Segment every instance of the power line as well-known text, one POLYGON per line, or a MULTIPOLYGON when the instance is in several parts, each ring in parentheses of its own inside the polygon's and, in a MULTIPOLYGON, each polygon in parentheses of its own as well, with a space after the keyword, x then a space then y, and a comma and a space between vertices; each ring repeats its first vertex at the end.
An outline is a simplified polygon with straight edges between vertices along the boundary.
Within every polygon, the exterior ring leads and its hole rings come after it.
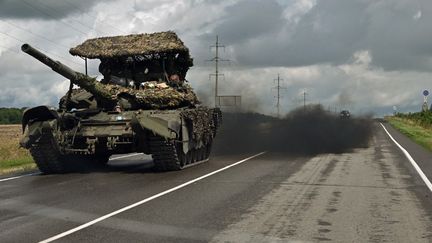
MULTIPOLYGON (((34 10, 35 10, 54 19, 57 19, 57 17, 46 12, 35 6, 24 0, 21 0, 22 4, 23 3, 34 10)), ((88 34, 70 24, 60 19, 56 20, 59 21, 65 25, 69 26, 69 27, 78 32, 82 34, 86 35, 88 34)))
MULTIPOLYGON (((86 13, 86 11, 76 5, 72 3, 68 0, 64 0, 64 4, 65 3, 74 8, 78 10, 83 14, 93 18, 94 17, 86 13)), ((110 25, 112 24, 105 22, 101 22, 104 24, 107 26, 108 26, 118 31, 123 34, 127 34, 127 32, 125 32, 122 30, 113 25, 110 25)))
MULTIPOLYGON (((102 31, 98 31, 97 29, 87 25, 80 21, 79 20, 71 19, 73 21, 91 30, 95 30, 97 33, 101 33, 105 35, 109 35, 107 33, 102 31)), ((52 12, 56 12, 58 11, 54 8, 43 3, 42 4, 39 0, 38 4, 44 7, 49 10, 54 11, 52 12)), ((60 15, 59 17, 61 17, 60 15)))
MULTIPOLYGON (((61 59, 65 61, 70 63, 71 64, 73 63, 77 65, 82 66, 82 64, 77 63, 73 61, 66 59, 65 58, 58 55, 57 54, 46 51, 43 49, 39 47, 34 46, 36 47, 36 48, 45 52, 53 56, 57 56, 56 57, 61 59)), ((24 41, 18 38, 7 33, 1 32, 0 33, 1 34, 2 34, 11 38, 21 43, 26 43, 26 41, 24 41)))
POLYGON ((23 28, 19 26, 8 21, 2 20, 0 19, 1 22, 4 22, 16 28, 31 34, 37 37, 45 40, 48 41, 53 44, 64 48, 69 49, 69 47, 67 47, 59 43, 53 41, 41 35, 35 33, 30 30, 23 28))
MULTIPOLYGON (((19 26, 8 21, 2 20, 0 20, 0 21, 8 24, 27 33, 29 33, 41 39, 43 39, 57 46, 64 48, 68 50, 69 48, 69 47, 53 41, 41 35, 35 33, 30 30, 23 28, 19 26)), ((67 61, 67 62, 76 64, 81 66, 81 64, 76 63, 78 62, 70 61, 70 60, 55 54, 51 53, 51 54, 56 56, 62 59, 67 61)), ((1 32, 3 34, 18 41, 23 43, 27 41, 23 41, 9 34, 1 32)), ((19 53, 19 51, 15 51, 14 49, 14 52, 19 53)))
POLYGON ((11 48, 13 47, 8 47, 1 45, 0 46, 2 48, 4 48, 4 51, 14 52, 15 53, 19 53, 19 51, 16 51, 18 50, 11 48))

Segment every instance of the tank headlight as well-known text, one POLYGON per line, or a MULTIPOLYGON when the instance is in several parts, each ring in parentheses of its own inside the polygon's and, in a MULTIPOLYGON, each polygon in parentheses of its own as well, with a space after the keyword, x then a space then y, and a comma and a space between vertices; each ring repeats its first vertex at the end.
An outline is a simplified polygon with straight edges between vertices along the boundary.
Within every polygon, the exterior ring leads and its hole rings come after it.
POLYGON ((116 116, 116 121, 120 121, 124 120, 124 117, 122 116, 116 116))

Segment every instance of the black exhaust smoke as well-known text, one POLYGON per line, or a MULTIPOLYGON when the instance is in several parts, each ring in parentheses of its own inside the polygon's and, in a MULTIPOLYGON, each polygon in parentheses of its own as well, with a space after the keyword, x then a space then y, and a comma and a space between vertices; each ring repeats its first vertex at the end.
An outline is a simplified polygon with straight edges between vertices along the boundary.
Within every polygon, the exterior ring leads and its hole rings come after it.
POLYGON ((348 152, 355 148, 362 148, 367 147, 373 132, 372 118, 361 117, 342 119, 336 114, 326 111, 319 105, 312 105, 305 108, 302 107, 291 112, 283 119, 279 119, 255 113, 224 113, 224 123, 216 140, 214 151, 219 154, 228 154, 259 151, 265 150, 270 151, 302 155, 313 155, 323 153, 341 153, 348 152))

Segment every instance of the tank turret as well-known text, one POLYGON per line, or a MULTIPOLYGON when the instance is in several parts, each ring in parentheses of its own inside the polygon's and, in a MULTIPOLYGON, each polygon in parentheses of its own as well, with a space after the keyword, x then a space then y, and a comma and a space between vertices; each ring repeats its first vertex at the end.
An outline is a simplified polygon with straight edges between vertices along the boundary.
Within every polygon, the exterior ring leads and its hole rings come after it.
POLYGON ((94 95, 97 100, 106 108, 110 109, 118 104, 124 104, 124 109, 173 109, 181 107, 193 107, 199 103, 195 94, 189 86, 185 84, 185 88, 181 90, 176 89, 167 85, 157 85, 151 84, 142 89, 136 89, 115 84, 104 84, 93 78, 82 73, 75 71, 62 63, 54 60, 27 44, 23 44, 21 48, 23 52, 27 53, 46 65, 56 72, 68 79, 74 84, 94 95))

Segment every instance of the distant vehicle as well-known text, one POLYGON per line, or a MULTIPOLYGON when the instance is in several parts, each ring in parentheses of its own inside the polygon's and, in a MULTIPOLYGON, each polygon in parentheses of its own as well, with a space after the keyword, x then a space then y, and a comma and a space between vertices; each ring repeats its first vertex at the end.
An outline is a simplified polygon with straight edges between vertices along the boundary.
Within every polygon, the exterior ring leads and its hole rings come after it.
POLYGON ((351 116, 350 112, 347 110, 342 110, 340 113, 340 118, 343 119, 349 119, 351 116))

